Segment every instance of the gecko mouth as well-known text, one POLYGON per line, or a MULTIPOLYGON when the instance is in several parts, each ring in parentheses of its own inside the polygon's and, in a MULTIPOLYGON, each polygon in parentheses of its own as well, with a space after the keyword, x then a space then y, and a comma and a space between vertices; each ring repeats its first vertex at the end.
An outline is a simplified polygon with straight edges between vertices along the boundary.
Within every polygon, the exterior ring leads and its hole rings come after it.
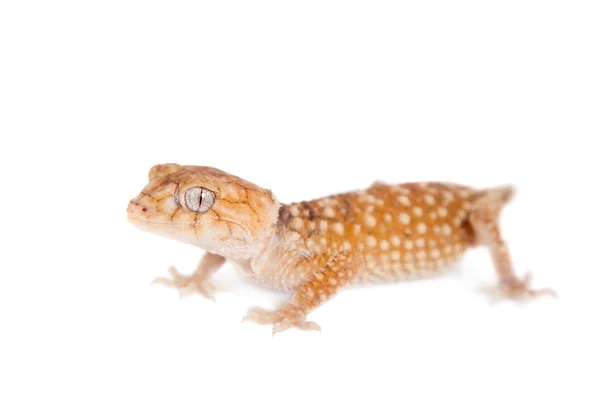
MULTIPOLYGON (((128 221, 133 224, 138 224, 143 225, 141 224, 149 225, 164 226, 191 227, 199 225, 205 225, 204 223, 196 221, 187 223, 175 222, 170 221, 166 222, 152 221, 144 220, 128 216, 128 221)), ((249 235, 249 230, 238 223, 233 221, 221 219, 217 222, 223 222, 234 225, 238 227, 248 235, 249 235)))
POLYGON ((181 226, 189 226, 202 225, 204 224, 197 221, 187 223, 173 222, 172 221, 166 222, 152 221, 140 219, 128 216, 128 221, 132 222, 133 223, 139 223, 155 225, 181 226))

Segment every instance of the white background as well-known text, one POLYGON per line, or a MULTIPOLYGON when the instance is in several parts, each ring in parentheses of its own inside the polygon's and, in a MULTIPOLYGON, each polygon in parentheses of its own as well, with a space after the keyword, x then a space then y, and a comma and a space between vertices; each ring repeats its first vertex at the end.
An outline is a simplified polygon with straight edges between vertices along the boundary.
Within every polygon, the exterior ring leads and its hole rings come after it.
POLYGON ((0 258, 0 399, 125 399, 252 398, 473 398, 598 398, 599 222, 597 136, 600 131, 600 15, 596 1, 228 1, 3 1, 0 6, 0 140, 2 232, 0 258), (166 162, 215 166, 273 190, 283 203, 367 186, 373 181, 448 180, 482 187, 514 182, 520 191, 502 219, 519 274, 532 269, 535 287, 554 286, 561 299, 544 298, 521 306, 510 303, 492 306, 478 288, 495 280, 486 250, 473 250, 450 276, 432 280, 346 290, 309 316, 323 327, 322 334, 291 330, 271 338, 270 327, 239 323, 249 306, 275 307, 287 297, 248 285, 230 265, 215 277, 229 291, 218 296, 216 304, 196 296, 179 301, 176 291, 148 285, 171 264, 190 272, 201 255, 201 250, 138 231, 125 222, 126 203, 143 188, 150 165, 166 162))

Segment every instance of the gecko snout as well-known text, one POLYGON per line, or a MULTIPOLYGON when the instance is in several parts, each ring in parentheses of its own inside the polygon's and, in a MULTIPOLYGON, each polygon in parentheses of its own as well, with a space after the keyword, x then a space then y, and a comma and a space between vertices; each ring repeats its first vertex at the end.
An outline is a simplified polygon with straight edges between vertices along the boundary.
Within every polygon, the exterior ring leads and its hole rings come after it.
POLYGON ((129 219, 140 220, 147 220, 149 215, 150 207, 140 202, 139 196, 130 201, 127 208, 127 215, 129 219))

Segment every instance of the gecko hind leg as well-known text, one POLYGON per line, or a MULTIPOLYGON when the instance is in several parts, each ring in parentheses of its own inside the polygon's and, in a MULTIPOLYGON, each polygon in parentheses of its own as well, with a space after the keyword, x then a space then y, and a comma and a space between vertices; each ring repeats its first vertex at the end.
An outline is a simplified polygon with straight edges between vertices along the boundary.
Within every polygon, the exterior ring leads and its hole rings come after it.
MULTIPOLYGON (((273 311, 255 307, 250 309, 242 321, 251 321, 261 324, 273 324, 272 335, 286 330, 292 327, 296 327, 303 330, 320 330, 319 325, 312 321, 307 321, 306 317, 308 313, 329 299, 344 286, 350 283, 355 276, 361 264, 360 259, 347 253, 339 253, 330 257, 324 266, 312 275, 308 281, 301 285, 288 302, 277 310, 273 311)), ((311 258, 302 262, 315 262, 311 258)))
POLYGON ((487 190, 480 199, 478 199, 469 215, 469 221, 475 233, 477 244, 485 245, 489 248, 498 280, 496 285, 484 288, 484 291, 491 295, 493 300, 509 299, 516 300, 525 300, 544 295, 549 295, 557 297, 557 293, 552 289, 548 288, 538 289, 531 289, 531 272, 526 273, 525 278, 519 279, 515 274, 508 247, 501 235, 499 224, 499 217, 503 207, 512 195, 512 188, 504 187, 500 188, 487 190))
POLYGON ((181 297, 196 292, 211 300, 215 301, 215 297, 216 287, 210 282, 210 278, 214 272, 220 268, 224 263, 226 259, 222 256, 211 253, 206 253, 200 261, 196 269, 192 274, 188 275, 181 274, 175 267, 169 267, 170 278, 162 277, 155 278, 152 282, 173 288, 178 289, 181 297))

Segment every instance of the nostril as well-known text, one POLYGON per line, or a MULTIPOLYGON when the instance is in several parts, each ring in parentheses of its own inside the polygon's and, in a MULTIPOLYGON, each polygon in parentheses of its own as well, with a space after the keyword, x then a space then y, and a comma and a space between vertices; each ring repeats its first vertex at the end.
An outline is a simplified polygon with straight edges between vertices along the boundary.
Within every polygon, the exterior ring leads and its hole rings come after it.
POLYGON ((142 206, 139 201, 133 200, 129 203, 127 211, 132 214, 137 214, 139 215, 143 213, 147 213, 148 209, 148 207, 146 206, 142 206))

